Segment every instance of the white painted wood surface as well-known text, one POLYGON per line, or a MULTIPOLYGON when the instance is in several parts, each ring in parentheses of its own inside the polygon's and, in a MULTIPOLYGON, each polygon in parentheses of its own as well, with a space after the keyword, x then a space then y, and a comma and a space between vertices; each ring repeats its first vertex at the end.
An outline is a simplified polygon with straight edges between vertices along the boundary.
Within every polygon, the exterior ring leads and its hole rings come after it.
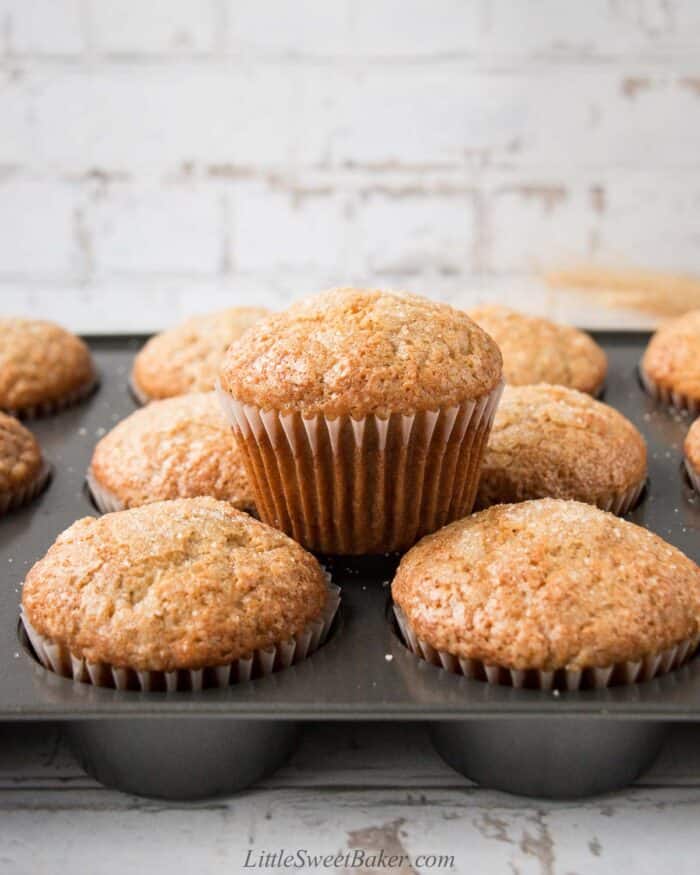
MULTIPOLYGON (((268 868, 243 869, 247 854, 304 848, 315 854, 333 854, 357 849, 390 855, 446 854, 455 856, 454 873, 562 875, 632 871, 637 875, 657 875, 671 866, 676 875, 697 873, 697 825, 700 814, 700 736, 695 725, 677 726, 656 765, 631 789, 580 802, 552 802, 524 799, 478 788, 446 766, 431 749, 424 727, 416 724, 321 724, 308 727, 301 747, 287 766, 254 788, 236 796, 204 802, 171 804, 138 799, 102 788, 82 773, 63 743, 55 725, 0 725, 0 872, 15 875, 45 875, 66 872, 112 875, 146 872, 157 875, 274 871, 268 868)), ((403 866, 401 873, 428 872, 429 868, 403 866)))

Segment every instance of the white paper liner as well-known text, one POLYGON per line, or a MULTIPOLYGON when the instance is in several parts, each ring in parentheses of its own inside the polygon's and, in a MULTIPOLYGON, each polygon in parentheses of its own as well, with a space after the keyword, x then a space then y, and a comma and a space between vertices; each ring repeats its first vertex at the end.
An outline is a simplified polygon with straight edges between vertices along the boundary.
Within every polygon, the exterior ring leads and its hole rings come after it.
POLYGON ((20 490, 14 491, 0 492, 0 514, 3 514, 27 504, 43 491, 46 486, 51 475, 52 469, 50 465, 44 460, 37 476, 33 481, 20 490))
POLYGON ((487 664, 479 660, 468 658, 460 658, 446 652, 438 651, 415 634, 401 608, 395 604, 393 609, 404 643, 413 654, 431 664, 453 673, 492 684, 532 689, 576 691, 582 689, 601 689, 614 685, 635 683, 649 680, 678 668, 690 659, 700 643, 700 636, 686 640, 666 650, 648 655, 638 661, 630 661, 603 667, 593 667, 580 670, 560 669, 549 671, 532 669, 520 670, 487 664))
POLYGON ((43 402, 39 404, 20 408, 2 408, 3 412, 23 420, 28 420, 52 416, 78 404, 93 394, 99 384, 99 378, 96 374, 91 381, 67 394, 59 399, 43 402))
POLYGON ((643 386, 648 394, 656 401, 679 410, 687 410, 693 415, 700 415, 700 400, 692 398, 686 395, 661 386, 654 381, 645 371, 640 363, 639 370, 639 375, 643 386))
POLYGON ((596 505, 601 509, 620 516, 624 515, 634 508, 638 502, 646 486, 646 477, 644 480, 625 491, 597 501, 596 505))
POLYGON ((128 387, 130 392, 139 405, 147 405, 152 399, 141 388, 137 386, 132 373, 128 381, 128 387))
POLYGON ((308 549, 328 554, 363 554, 388 552, 407 548, 424 535, 472 511, 485 448, 503 388, 502 382, 489 394, 452 407, 412 414, 391 414, 387 419, 372 414, 357 420, 347 415, 332 419, 319 414, 308 418, 297 412, 283 414, 273 410, 266 411, 236 401, 217 384, 218 397, 242 449, 261 520, 284 531, 308 549))
POLYGON ((691 484, 698 493, 700 493, 700 473, 692 465, 687 456, 684 460, 686 471, 691 484))
POLYGON ((90 663, 72 654, 67 647, 40 634, 35 630, 22 610, 19 615, 37 659, 45 669, 75 681, 104 687, 145 692, 160 691, 197 691, 206 688, 222 688, 258 677, 266 676, 302 661, 324 644, 340 604, 340 587, 328 582, 328 601, 321 617, 292 638, 264 650, 258 650, 229 664, 206 667, 197 670, 151 671, 138 671, 102 663, 90 663))

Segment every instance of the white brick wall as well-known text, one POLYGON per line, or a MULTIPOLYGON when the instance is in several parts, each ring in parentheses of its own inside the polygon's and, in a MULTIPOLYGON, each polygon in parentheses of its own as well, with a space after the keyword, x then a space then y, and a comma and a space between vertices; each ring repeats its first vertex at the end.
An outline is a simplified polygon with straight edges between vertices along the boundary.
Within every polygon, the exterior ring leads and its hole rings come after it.
POLYGON ((0 302, 4 312, 42 312, 82 330, 146 330, 169 324, 188 312, 250 299, 279 307, 294 296, 334 283, 356 282, 401 286, 459 304, 494 296, 526 308, 592 324, 648 322, 648 317, 598 310, 567 293, 550 292, 537 277, 547 269, 584 263, 700 273, 700 2, 688 0, 298 0, 0 0, 0 302))

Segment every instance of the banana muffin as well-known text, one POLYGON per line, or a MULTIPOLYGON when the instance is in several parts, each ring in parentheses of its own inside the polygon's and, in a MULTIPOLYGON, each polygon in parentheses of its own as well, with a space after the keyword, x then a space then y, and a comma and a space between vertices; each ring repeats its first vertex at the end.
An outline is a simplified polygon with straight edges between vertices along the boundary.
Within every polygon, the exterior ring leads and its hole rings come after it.
POLYGON ((499 505, 459 521, 426 538, 404 556, 391 587, 406 642, 419 656, 446 669, 494 683, 564 689, 632 682, 653 677, 681 664, 695 651, 700 633, 700 569, 693 561, 649 531, 584 503, 544 499, 509 505, 499 505))
POLYGON ((78 402, 90 394, 96 385, 97 377, 89 349, 81 339, 57 325, 50 322, 20 318, 0 318, 0 410, 21 417, 48 415, 78 402))
POLYGON ((505 383, 516 386, 542 383, 562 385, 596 396, 602 392, 607 372, 607 358, 601 347, 587 334, 572 327, 527 315, 499 305, 485 305, 469 311, 469 315, 496 341, 502 353, 505 383))
POLYGON ((88 473, 88 484, 99 510, 106 512, 133 507, 159 500, 208 496, 227 501, 239 509, 250 511, 254 510, 254 501, 240 452, 214 392, 190 394, 152 402, 124 419, 97 443, 88 473))
POLYGON ((308 299, 255 325, 240 342, 228 349, 220 374, 221 399, 245 457, 260 516, 314 551, 337 554, 375 554, 407 548, 424 534, 468 513, 473 505, 483 453, 501 389, 501 357, 495 342, 462 312, 408 293, 342 287, 308 299))
POLYGON ((624 514, 634 506, 643 490, 647 475, 647 454, 645 440, 632 423, 617 411, 583 393, 565 387, 542 384, 532 386, 506 387, 498 409, 485 454, 476 505, 482 509, 492 504, 516 502, 546 497, 576 500, 589 503, 618 514, 624 514))
POLYGON ((700 413, 700 310, 696 310, 663 324, 653 336, 644 354, 640 369, 641 378, 648 392, 656 399, 679 409, 686 409, 695 414, 700 413))
POLYGON ((685 462, 687 471, 690 479, 696 490, 700 493, 700 417, 692 425, 686 437, 684 444, 685 462))
POLYGON ((45 487, 49 476, 50 468, 43 458, 39 444, 32 433, 13 417, 0 413, 0 514, 28 503, 45 487))
POLYGON ((214 389, 220 363, 228 346, 238 340, 254 323, 267 314, 267 310, 255 307, 234 307, 225 310, 192 317, 176 327, 156 335, 148 341, 135 358, 131 379, 131 387, 138 400, 142 403, 157 399, 162 399, 193 392, 206 392, 214 389))
POLYGON ((65 530, 27 576, 22 593, 22 618, 38 659, 49 669, 75 680, 123 689, 167 690, 222 686, 283 667, 302 659, 322 642, 338 602, 337 592, 332 592, 323 569, 313 557, 285 535, 210 497, 161 502, 94 518, 83 518, 65 530))

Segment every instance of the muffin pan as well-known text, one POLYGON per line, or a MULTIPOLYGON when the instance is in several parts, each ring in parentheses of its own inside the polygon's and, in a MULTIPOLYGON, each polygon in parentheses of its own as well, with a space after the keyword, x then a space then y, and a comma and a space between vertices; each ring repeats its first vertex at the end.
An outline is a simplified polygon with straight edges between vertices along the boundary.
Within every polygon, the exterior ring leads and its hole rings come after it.
MULTIPOLYGON (((700 720, 700 659, 656 680, 632 685, 557 694, 490 685, 443 671, 415 658, 403 645, 392 620, 387 586, 397 561, 395 557, 326 558, 326 564, 343 592, 342 611, 326 644, 308 660, 271 676, 230 687, 193 693, 144 693, 98 688, 59 677, 40 667, 17 629, 21 582, 29 567, 43 555, 58 534, 78 517, 96 513, 83 483, 95 441, 135 407, 126 383, 133 358, 144 337, 89 339, 101 377, 101 389, 86 402, 55 417, 30 423, 55 471, 51 486, 32 504, 0 520, 0 564, 4 579, 0 594, 0 719, 64 721, 71 740, 87 771, 106 784, 139 794, 172 798, 191 798, 240 789, 280 764, 294 746, 300 728, 309 720, 429 720, 436 749, 456 769, 486 785, 528 795, 573 797, 607 790, 631 782, 652 760, 671 721, 700 720)), ((611 359, 604 399, 631 419, 648 439, 650 482, 639 503, 627 518, 659 534, 700 562, 700 495, 693 490, 682 467, 682 443, 690 420, 655 405, 638 383, 637 366, 648 338, 646 334, 600 333, 596 335, 611 359)))

